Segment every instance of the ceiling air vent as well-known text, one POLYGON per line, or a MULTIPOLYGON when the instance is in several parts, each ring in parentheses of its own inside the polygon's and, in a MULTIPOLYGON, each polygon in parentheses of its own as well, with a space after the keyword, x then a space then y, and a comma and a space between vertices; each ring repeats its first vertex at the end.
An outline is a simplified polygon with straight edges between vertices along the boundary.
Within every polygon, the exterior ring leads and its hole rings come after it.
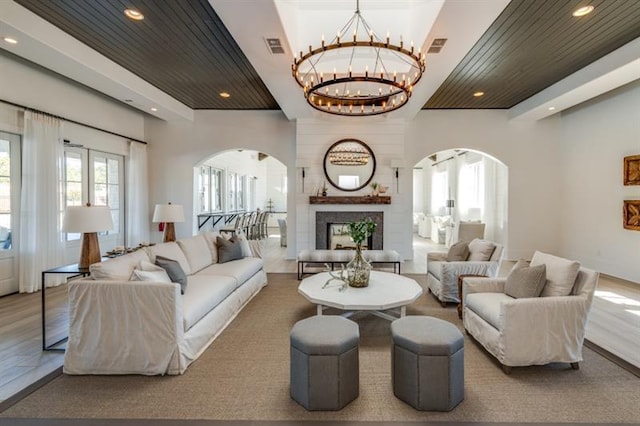
POLYGON ((427 53, 431 54, 440 53, 445 44, 448 39, 444 38, 437 38, 433 40, 433 41, 427 52, 427 53))
POLYGON ((265 38, 265 41, 269 50, 271 54, 284 54, 285 52, 280 39, 278 38, 265 38))

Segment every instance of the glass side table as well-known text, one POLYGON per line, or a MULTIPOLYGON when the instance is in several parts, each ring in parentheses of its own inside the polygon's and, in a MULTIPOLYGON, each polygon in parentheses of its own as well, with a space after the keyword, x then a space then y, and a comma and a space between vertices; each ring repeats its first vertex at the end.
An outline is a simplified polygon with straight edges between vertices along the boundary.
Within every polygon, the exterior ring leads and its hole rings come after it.
POLYGON ((91 274, 90 273, 89 268, 79 268, 77 264, 70 264, 46 270, 42 272, 42 278, 41 282, 42 286, 41 291, 42 317, 42 347, 43 351, 53 351, 64 352, 65 348, 58 348, 57 346, 68 340, 67 336, 51 344, 47 345, 46 332, 46 275, 53 274, 61 274, 68 275, 68 279, 79 277, 85 277, 91 274))

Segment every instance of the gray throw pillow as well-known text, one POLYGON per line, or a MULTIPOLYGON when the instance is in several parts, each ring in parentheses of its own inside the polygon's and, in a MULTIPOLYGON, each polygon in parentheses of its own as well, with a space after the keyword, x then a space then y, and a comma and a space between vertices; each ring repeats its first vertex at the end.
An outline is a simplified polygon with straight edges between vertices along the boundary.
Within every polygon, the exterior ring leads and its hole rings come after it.
POLYGON ((543 264, 535 266, 529 266, 525 260, 519 260, 514 266, 506 278, 505 289, 505 294, 514 298, 530 298, 539 297, 546 283, 546 266, 543 264))
POLYGON ((243 258, 242 243, 239 238, 234 236, 228 240, 217 236, 216 243, 218 251, 218 263, 223 263, 243 258))
POLYGON ((452 245, 449 250, 447 254, 446 260, 449 262, 454 261, 466 261, 468 256, 469 256, 469 252, 468 243, 464 241, 459 241, 452 245))
POLYGON ((156 256, 155 264, 163 268, 167 273, 172 282, 180 284, 181 294, 185 293, 187 285, 187 277, 184 271, 178 262, 174 260, 160 256, 156 256))

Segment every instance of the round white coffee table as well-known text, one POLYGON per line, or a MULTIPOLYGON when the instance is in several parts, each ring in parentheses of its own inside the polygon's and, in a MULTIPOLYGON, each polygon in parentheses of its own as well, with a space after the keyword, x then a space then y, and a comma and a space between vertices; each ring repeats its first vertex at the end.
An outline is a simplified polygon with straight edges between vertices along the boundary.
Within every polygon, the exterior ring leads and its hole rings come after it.
POLYGON ((422 294, 423 290, 415 280, 398 274, 376 271, 371 271, 369 285, 363 288, 343 287, 339 281, 332 281, 324 288, 325 283, 331 278, 328 272, 319 273, 303 279, 299 286, 298 292, 311 302, 317 305, 317 314, 322 315, 323 310, 329 307, 340 309, 346 311, 342 316, 349 316, 358 311, 365 311, 390 321, 406 315, 406 305, 413 303, 422 294), (389 311, 399 307, 398 312, 389 311))

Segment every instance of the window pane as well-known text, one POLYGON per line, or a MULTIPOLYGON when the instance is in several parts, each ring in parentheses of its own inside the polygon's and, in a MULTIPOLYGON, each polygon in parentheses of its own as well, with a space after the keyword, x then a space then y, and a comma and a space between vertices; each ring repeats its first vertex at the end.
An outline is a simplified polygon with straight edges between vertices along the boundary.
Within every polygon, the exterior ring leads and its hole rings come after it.
POLYGON ((79 154, 75 153, 67 152, 65 155, 65 160, 66 178, 67 182, 82 182, 82 161, 79 154))
POLYGON ((94 183, 107 183, 107 166, 105 158, 96 157, 94 160, 94 183))
POLYGON ((10 145, 9 141, 4 140, 0 140, 0 176, 10 177, 10 145))
POLYGON ((120 207, 119 186, 117 185, 108 185, 108 205, 113 209, 119 209, 120 207))
POLYGON ((75 206, 83 204, 82 199, 82 182, 67 182, 66 189, 66 206, 75 206))
POLYGON ((222 170, 214 169, 212 178, 213 180, 212 184, 213 186, 213 210, 219 211, 222 210, 222 189, 221 185, 222 179, 222 170))
POLYGON ((113 229, 108 233, 119 233, 120 231, 120 211, 118 210, 111 210, 111 214, 113 223, 113 229))
POLYGON ((113 184, 118 184, 119 182, 119 174, 118 161, 113 159, 109 159, 108 162, 108 183, 113 184))
POLYGON ((97 182, 94 186, 94 200, 93 204, 99 206, 104 206, 108 205, 107 202, 107 185, 105 184, 97 184, 97 182))
POLYGON ((0 179, 0 213, 4 214, 7 213, 7 214, 11 212, 11 195, 10 178, 2 176, 0 179))

